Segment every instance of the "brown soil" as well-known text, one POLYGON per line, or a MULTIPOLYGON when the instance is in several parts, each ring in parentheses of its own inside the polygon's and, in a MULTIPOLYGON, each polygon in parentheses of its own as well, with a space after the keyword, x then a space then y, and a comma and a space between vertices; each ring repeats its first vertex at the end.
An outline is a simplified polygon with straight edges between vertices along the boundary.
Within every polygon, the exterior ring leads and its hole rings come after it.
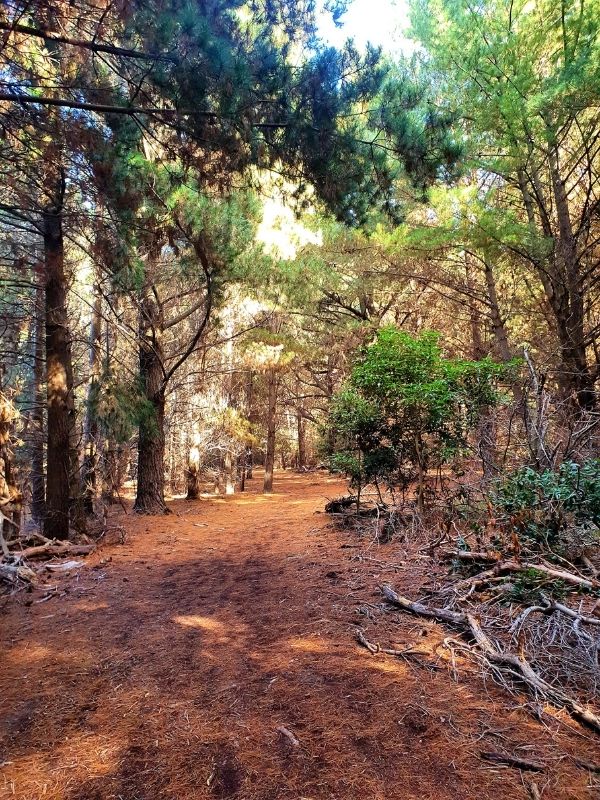
POLYGON ((325 477, 284 475, 276 483, 277 492, 267 498, 258 493, 260 481, 254 478, 245 496, 172 502, 173 515, 158 518, 127 516, 119 520, 128 530, 125 545, 106 545, 72 574, 47 578, 58 592, 47 601, 48 587, 13 597, 3 610, 1 685, 0 796, 28 800, 196 800, 201 798, 387 800, 441 798, 528 798, 533 780, 546 799, 597 797, 596 776, 574 765, 571 755, 593 762, 598 740, 562 715, 545 708, 541 723, 532 717, 526 694, 513 696, 483 678, 468 661, 457 661, 458 680, 453 680, 442 641, 450 632, 435 624, 380 610, 377 584, 387 580, 414 598, 430 577, 432 563, 424 557, 408 561, 402 543, 378 546, 351 533, 334 531, 322 510, 325 497, 337 496, 344 487, 325 477), (435 670, 383 655, 371 655, 354 641, 358 624, 370 640, 402 648, 415 643, 435 670), (527 773, 481 760, 483 751, 508 752, 548 764, 545 773, 527 773))

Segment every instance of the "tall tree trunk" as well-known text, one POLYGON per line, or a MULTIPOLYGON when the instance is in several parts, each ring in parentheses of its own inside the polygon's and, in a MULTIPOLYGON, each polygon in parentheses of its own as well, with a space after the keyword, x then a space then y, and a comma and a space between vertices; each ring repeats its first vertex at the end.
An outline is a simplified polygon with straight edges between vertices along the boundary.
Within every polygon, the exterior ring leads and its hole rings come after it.
MULTIPOLYGON (((497 430, 494 411, 488 407, 483 409, 477 427, 477 443, 482 466, 483 478, 485 482, 491 480, 497 473, 497 430)), ((474 295, 476 288, 476 284, 472 256, 467 252, 465 256, 465 268, 466 282, 469 293, 468 303, 471 334, 471 348, 473 360, 479 360, 487 355, 481 328, 481 318, 474 295)))
POLYGON ((301 408, 296 409, 297 421, 297 436, 298 442, 297 465, 297 470, 302 471, 306 466, 306 421, 301 408))
POLYGON ((91 515, 94 511, 94 504, 99 493, 97 469, 98 465, 98 425, 95 405, 100 384, 101 366, 102 303, 100 292, 96 289, 90 329, 89 348, 89 375, 87 392, 83 442, 84 449, 83 480, 84 511, 91 515))
POLYGON ((198 431, 195 431, 192 438, 192 442, 188 454, 188 461, 186 477, 187 479, 187 499, 192 500, 198 499, 200 495, 200 451, 199 447, 200 441, 200 435, 198 431))
POLYGON ((484 269, 487 293, 489 303, 491 320, 495 346, 499 357, 502 361, 506 362, 510 361, 512 357, 505 323, 500 308, 495 278, 492 266, 486 257, 484 260, 484 269))
POLYGON ((225 493, 227 495, 233 495, 235 492, 235 468, 236 462, 230 449, 227 449, 225 453, 224 460, 225 493))
POLYGON ((277 385, 277 372, 275 368, 269 368, 267 375, 268 394, 267 405, 267 441, 265 459, 265 466, 263 490, 266 494, 273 490, 273 478, 275 455, 276 427, 277 385))
POLYGON ((237 469, 239 484, 239 492, 245 492, 246 472, 246 467, 247 447, 246 446, 238 456, 237 465, 237 469))
POLYGON ((138 448, 137 490, 134 508, 136 512, 149 514, 168 513, 164 498, 165 410, 165 395, 163 383, 162 323, 159 310, 149 294, 142 300, 140 319, 140 351, 139 355, 140 373, 144 398, 147 402, 148 412, 139 427, 138 448))
POLYGON ((476 287, 475 282, 474 267, 471 254, 465 252, 465 268, 466 284, 469 291, 468 307, 471 332, 471 342, 472 356, 474 360, 479 360, 485 357, 486 351, 481 330, 481 318, 474 295, 476 287))
MULTIPOLYGON (((250 370, 248 373, 246 387, 246 399, 247 415, 252 431, 256 421, 256 415, 254 407, 254 373, 250 370)), ((254 455, 252 445, 247 445, 245 456, 245 477, 249 480, 253 478, 253 467, 254 455)))
POLYGON ((73 375, 71 353, 71 340, 68 326, 67 303, 67 281, 65 273, 64 244, 62 226, 62 190, 59 190, 60 200, 54 207, 43 211, 46 321, 46 375, 47 397, 47 473, 45 535, 50 538, 67 539, 69 535, 71 496, 71 486, 73 478, 72 450, 74 419, 73 375))
POLYGON ((593 411, 596 404, 594 385, 594 379, 590 371, 587 359, 585 336, 585 315, 582 284, 577 262, 577 248, 572 226, 566 189, 560 173, 557 145, 551 144, 548 153, 548 159, 555 203, 559 234, 555 241, 555 258, 557 262, 557 273, 563 277, 565 294, 560 305, 556 305, 558 332, 563 370, 562 381, 577 411, 593 411))
POLYGON ((45 358, 45 341, 44 284, 39 282, 36 292, 35 328, 33 380, 32 441, 31 483, 32 487, 31 512, 34 520, 37 524, 42 524, 45 516, 44 433, 44 380, 45 358))

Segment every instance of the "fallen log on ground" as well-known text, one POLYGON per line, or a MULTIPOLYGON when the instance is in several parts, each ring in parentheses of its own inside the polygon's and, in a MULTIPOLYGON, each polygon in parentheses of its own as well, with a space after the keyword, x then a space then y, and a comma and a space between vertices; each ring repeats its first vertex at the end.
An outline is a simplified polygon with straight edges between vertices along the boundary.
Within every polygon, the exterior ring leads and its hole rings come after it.
POLYGON ((96 545, 77 545, 66 542, 61 544, 51 543, 29 547, 17 552, 15 552, 11 555, 16 556, 22 559, 34 559, 48 557, 58 557, 66 555, 87 555, 94 551, 96 545))
POLYGON ((568 710, 572 716, 590 727, 600 734, 600 717, 561 690, 546 682, 532 667, 525 657, 511 652, 501 651, 493 644, 473 614, 451 611, 447 609, 425 606, 397 594, 391 586, 385 585, 380 588, 383 595, 392 605, 416 615, 445 622, 460 628, 465 632, 470 633, 479 648, 480 652, 491 665, 505 669, 512 675, 517 674, 533 692, 544 697, 556 706, 568 710))

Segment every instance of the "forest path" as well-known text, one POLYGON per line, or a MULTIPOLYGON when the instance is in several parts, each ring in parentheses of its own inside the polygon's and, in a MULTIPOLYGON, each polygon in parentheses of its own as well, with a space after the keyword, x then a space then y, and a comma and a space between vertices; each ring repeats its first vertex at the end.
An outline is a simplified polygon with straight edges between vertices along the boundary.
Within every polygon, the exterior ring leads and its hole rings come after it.
POLYGON ((368 616, 378 583, 389 579, 414 596, 427 579, 428 563, 388 566, 402 557, 399 543, 378 547, 351 534, 333 531, 322 511, 325 497, 337 496, 344 487, 323 475, 279 475, 273 496, 260 495, 260 479, 251 480, 248 492, 234 497, 172 502, 174 514, 159 518, 127 516, 120 519, 128 533, 125 545, 105 546, 74 574, 50 578, 60 594, 42 603, 43 592, 15 596, 4 609, 2 637, 0 759, 3 763, 0 796, 28 800, 198 800, 205 798, 324 800, 407 800, 528 797, 531 775, 481 761, 481 750, 548 753, 551 773, 534 778, 549 798, 588 798, 587 774, 575 771, 556 749, 557 738, 566 746, 575 738, 561 722, 551 735, 517 706, 518 701, 484 682, 461 661, 459 682, 453 682, 445 666, 435 672, 384 656, 373 656, 357 645, 353 634, 358 624, 367 625, 370 639, 433 649, 449 633, 433 624, 394 614, 368 616))

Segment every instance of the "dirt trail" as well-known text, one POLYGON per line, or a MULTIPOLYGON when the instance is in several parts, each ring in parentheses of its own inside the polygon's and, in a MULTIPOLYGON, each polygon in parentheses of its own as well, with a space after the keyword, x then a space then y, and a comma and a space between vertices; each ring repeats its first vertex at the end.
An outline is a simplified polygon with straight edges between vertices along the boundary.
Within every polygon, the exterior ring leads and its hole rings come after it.
POLYGON ((391 566, 401 558, 401 545, 370 546, 350 534, 332 532, 322 510, 325 496, 335 496, 343 487, 321 476, 279 477, 275 495, 262 497, 257 478, 250 482, 249 493, 231 498, 172 503, 173 515, 157 518, 127 516, 119 521, 128 529, 125 545, 106 546, 73 575, 50 579, 61 594, 41 603, 44 592, 14 597, 3 610, 1 688, 0 797, 59 800, 194 800, 204 798, 391 800, 530 798, 529 783, 536 780, 544 798, 593 798, 593 776, 575 768, 565 755, 577 746, 580 757, 592 760, 597 740, 552 717, 544 729, 510 697, 460 664, 460 681, 453 682, 444 661, 436 672, 383 656, 373 656, 355 644, 354 629, 363 624, 372 640, 432 650, 449 633, 434 624, 377 611, 376 585, 388 579, 415 596, 427 578, 428 562, 391 566), (523 773, 481 761, 482 750, 541 755, 550 766, 546 774, 523 773))

